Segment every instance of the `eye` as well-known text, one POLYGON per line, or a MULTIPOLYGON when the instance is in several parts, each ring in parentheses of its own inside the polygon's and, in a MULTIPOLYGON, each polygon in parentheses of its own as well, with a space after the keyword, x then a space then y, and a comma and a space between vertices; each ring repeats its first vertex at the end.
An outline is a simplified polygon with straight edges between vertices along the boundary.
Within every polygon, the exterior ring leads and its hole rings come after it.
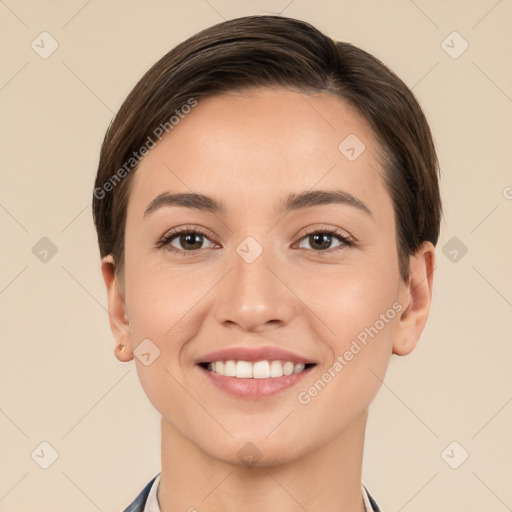
POLYGON ((178 228, 169 232, 157 243, 157 247, 166 249, 172 252, 191 255, 199 250, 204 248, 202 245, 206 239, 211 244, 210 248, 216 245, 212 242, 204 231, 194 228, 182 227, 184 228, 178 228))
POLYGON ((332 228, 326 228, 311 232, 305 235, 301 240, 298 247, 309 249, 317 253, 324 252, 332 252, 329 250, 340 250, 346 247, 350 247, 355 244, 350 237, 336 229, 332 228), (340 244, 333 246, 333 239, 337 239, 340 244), (302 245, 305 240, 310 246, 309 248, 302 245))
MULTIPOLYGON (((158 248, 163 248, 172 252, 184 255, 192 255, 198 252, 202 249, 215 247, 217 244, 213 243, 208 234, 202 230, 195 227, 186 227, 177 228, 165 234, 156 244, 158 248), (203 246, 206 240, 209 244, 208 247, 203 246)), ((354 241, 351 237, 337 229, 333 228, 324 228, 308 233, 300 239, 298 246, 302 249, 306 249, 318 254, 323 253, 329 253, 347 248, 354 245, 354 241), (338 245, 333 245, 333 241, 338 241, 338 245), (305 247, 304 243, 309 244, 309 247, 305 247)))

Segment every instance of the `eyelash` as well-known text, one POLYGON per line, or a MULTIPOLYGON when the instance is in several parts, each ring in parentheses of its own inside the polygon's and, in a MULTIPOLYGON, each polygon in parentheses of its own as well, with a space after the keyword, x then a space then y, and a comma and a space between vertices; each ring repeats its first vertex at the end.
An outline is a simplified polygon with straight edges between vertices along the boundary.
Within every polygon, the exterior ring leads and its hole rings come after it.
MULTIPOLYGON (((167 233, 157 242, 156 247, 158 248, 162 248, 176 254, 181 254, 185 256, 191 256, 196 254, 202 249, 186 251, 172 246, 169 243, 181 234, 189 234, 200 235, 206 238, 212 242, 208 233, 196 227, 190 227, 186 226, 184 227, 178 228, 167 233)), ((343 244, 337 247, 324 250, 306 249, 307 251, 311 251, 319 256, 323 256, 323 253, 330 253, 352 247, 356 244, 351 237, 341 233, 337 228, 327 227, 311 231, 303 235, 300 239, 300 241, 310 236, 317 234, 327 234, 335 236, 343 244)))

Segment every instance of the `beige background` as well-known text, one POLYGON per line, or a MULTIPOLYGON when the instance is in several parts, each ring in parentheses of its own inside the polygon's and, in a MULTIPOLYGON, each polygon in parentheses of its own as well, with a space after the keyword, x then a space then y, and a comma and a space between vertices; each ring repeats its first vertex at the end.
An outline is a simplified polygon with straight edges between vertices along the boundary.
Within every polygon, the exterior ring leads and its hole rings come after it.
POLYGON ((236 16, 275 12, 309 21, 336 39, 349 41, 375 54, 413 88, 431 123, 442 167, 442 186, 445 214, 438 251, 432 314, 417 351, 405 358, 393 358, 383 386, 371 408, 362 480, 385 512, 440 512, 507 511, 512 507, 512 373, 510 369, 512 350, 512 187, 512 0, 446 1, 409 0, 348 2, 344 1, 267 0, 256 2, 227 0, 159 1, 44 1, 0 0, 0 138, 2 142, 0 202, 0 317, 1 339, 0 376, 0 512, 121 511, 160 470, 159 418, 139 384, 133 360, 125 365, 115 360, 90 206, 100 144, 114 112, 147 68, 178 42, 207 26, 236 16), (45 60, 30 45, 45 30, 58 42, 58 49, 45 60), (43 236, 49 238, 58 250, 44 262, 31 250, 43 236), (45 470, 38 464, 51 453, 44 440, 59 454, 57 460, 45 470), (457 59, 448 55, 462 49, 463 40, 452 36, 442 43, 455 30, 470 46, 457 59), (449 467, 461 462, 465 449, 470 456, 457 470, 449 467), (459 445, 440 455, 453 440, 459 445))

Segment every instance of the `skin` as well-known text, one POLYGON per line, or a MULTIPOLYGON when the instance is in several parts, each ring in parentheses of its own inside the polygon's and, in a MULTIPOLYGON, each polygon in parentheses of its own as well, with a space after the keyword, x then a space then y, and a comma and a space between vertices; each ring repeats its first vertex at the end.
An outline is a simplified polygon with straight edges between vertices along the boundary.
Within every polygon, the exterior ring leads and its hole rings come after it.
POLYGON ((365 121, 341 99, 329 93, 307 95, 280 89, 254 89, 205 98, 141 162, 132 184, 127 213, 124 275, 116 279, 110 255, 102 260, 102 271, 107 290, 110 324, 116 341, 115 356, 121 361, 134 360, 143 389, 162 417, 162 470, 158 498, 162 511, 262 511, 364 511, 361 490, 362 458, 368 407, 378 392, 392 354, 406 355, 416 347, 430 310, 435 252, 432 244, 426 241, 410 259, 410 282, 400 280, 392 201, 381 178, 376 141, 365 121), (233 398, 212 385, 193 363, 194 359, 215 349, 239 346, 276 345, 313 359, 318 363, 303 381, 273 397, 255 401, 233 398), (299 403, 297 395, 315 383, 350 346, 359 333, 375 323, 395 302, 402 308, 307 405, 299 403), (275 209, 290 192, 337 189, 349 192, 369 207, 370 215, 348 204, 329 204, 278 214, 275 209), (175 206, 163 206, 144 218, 144 211, 155 197, 165 192, 201 193, 223 202, 227 212, 218 214, 175 206), (192 249, 175 237, 171 246, 194 254, 176 254, 155 245, 171 229, 185 225, 205 230, 211 235, 200 239, 192 249), (356 240, 350 247, 333 236, 330 248, 323 249, 306 235, 332 227, 356 240), (348 134, 356 134, 367 148, 355 161, 349 161, 337 148, 348 134), (236 247, 249 235, 262 246, 263 253, 250 265, 236 253, 236 247), (147 367, 132 353, 143 340, 148 338, 160 349, 160 356, 147 367), (253 467, 247 467, 236 454, 247 442, 256 446, 262 456, 253 467))

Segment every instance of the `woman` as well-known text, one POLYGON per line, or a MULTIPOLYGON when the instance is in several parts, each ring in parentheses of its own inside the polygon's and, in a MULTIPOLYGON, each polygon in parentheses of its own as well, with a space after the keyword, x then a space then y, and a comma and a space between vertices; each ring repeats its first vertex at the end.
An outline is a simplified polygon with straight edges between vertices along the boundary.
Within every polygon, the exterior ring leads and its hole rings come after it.
POLYGON ((226 21, 196 34, 159 59, 129 94, 108 130, 101 151, 93 202, 112 332, 116 339, 115 355, 121 362, 134 359, 143 390, 161 415, 161 468, 126 511, 213 511, 380 510, 361 481, 364 439, 368 408, 378 392, 392 354, 405 355, 415 349, 429 313, 441 212, 436 151, 425 116, 408 87, 376 58, 348 43, 336 42, 305 22, 278 16, 252 16, 226 21))

